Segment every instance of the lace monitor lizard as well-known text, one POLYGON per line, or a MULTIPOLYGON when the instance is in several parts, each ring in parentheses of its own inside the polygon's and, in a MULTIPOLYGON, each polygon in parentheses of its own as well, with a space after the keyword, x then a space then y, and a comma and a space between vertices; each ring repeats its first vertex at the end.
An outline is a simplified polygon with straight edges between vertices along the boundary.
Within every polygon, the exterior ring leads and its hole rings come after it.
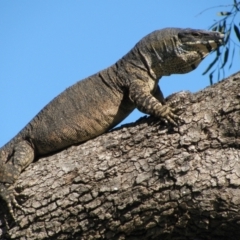
POLYGON ((14 190, 13 185, 22 171, 37 157, 55 152, 68 147, 73 144, 80 143, 95 137, 107 131, 115 126, 124 119, 136 108, 143 112, 159 118, 163 118, 175 125, 178 117, 174 112, 175 110, 166 105, 163 95, 158 85, 159 79, 163 76, 168 76, 172 74, 187 73, 195 69, 204 58, 211 52, 223 44, 224 35, 218 32, 191 29, 169 28, 155 31, 140 40, 129 52, 113 65, 75 84, 67 89, 55 98, 38 113, 16 136, 0 149, 0 195, 2 199, 6 201, 11 215, 14 216, 13 211, 13 206, 21 208, 15 198, 16 194, 14 190))

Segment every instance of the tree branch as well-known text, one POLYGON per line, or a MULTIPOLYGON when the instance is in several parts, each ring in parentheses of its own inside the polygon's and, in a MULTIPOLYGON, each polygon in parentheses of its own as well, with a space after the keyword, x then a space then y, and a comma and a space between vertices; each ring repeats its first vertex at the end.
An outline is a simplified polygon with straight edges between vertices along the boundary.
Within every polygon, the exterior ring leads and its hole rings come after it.
POLYGON ((173 106, 180 106, 180 115, 184 121, 178 128, 168 128, 166 124, 151 117, 141 119, 133 124, 126 125, 78 146, 73 146, 59 153, 40 159, 29 166, 20 176, 15 185, 16 190, 20 193, 18 200, 21 205, 26 209, 26 213, 16 209, 16 214, 19 224, 14 224, 6 209, 0 209, 0 227, 2 239, 81 239, 85 240, 96 239, 139 239, 235 239, 240 233, 240 98, 240 72, 225 80, 194 94, 177 94, 170 97, 168 101, 173 106))

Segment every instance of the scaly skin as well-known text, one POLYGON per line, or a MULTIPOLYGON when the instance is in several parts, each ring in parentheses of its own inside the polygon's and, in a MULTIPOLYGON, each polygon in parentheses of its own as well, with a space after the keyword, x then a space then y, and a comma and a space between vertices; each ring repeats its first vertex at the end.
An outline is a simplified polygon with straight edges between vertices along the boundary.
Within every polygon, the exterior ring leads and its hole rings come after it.
POLYGON ((167 28, 162 30, 158 30, 148 35, 138 42, 132 50, 112 66, 83 80, 78 82, 66 90, 54 99, 34 117, 32 121, 9 142, 0 149, 0 196, 7 202, 10 212, 13 216, 12 204, 21 208, 16 201, 14 196, 13 185, 21 172, 37 157, 57 151, 68 147, 74 144, 88 140, 108 131, 119 123, 124 119, 136 108, 143 112, 159 118, 163 118, 175 125, 178 116, 174 114, 174 110, 167 106, 162 93, 157 83, 161 77, 179 73, 187 73, 195 69, 202 60, 212 51, 223 44, 223 35, 222 33, 199 30, 172 28, 167 28))

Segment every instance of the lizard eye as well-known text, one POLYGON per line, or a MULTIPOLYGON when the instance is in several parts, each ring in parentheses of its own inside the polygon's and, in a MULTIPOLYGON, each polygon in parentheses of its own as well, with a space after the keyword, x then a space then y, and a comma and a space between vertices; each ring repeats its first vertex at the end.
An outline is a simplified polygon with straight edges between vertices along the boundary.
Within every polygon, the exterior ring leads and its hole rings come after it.
POLYGON ((200 33, 194 32, 193 31, 192 36, 197 37, 201 34, 198 34, 200 33))

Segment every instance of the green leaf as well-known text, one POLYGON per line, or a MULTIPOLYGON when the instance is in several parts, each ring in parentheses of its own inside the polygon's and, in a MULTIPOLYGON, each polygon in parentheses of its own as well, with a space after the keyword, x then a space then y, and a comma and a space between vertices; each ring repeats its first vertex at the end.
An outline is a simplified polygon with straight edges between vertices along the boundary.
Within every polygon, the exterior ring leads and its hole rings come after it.
POLYGON ((237 26, 234 24, 234 30, 237 37, 240 42, 240 32, 237 26))
POLYGON ((221 67, 222 69, 224 67, 227 62, 229 53, 229 48, 226 48, 226 50, 224 54, 224 58, 223 63, 221 67))
POLYGON ((221 33, 225 33, 226 24, 226 20, 224 20, 223 23, 221 31, 221 33))
POLYGON ((216 26, 212 28, 212 31, 216 31, 217 30, 217 26, 216 26))
POLYGON ((209 74, 210 85, 213 85, 213 74, 215 70, 213 71, 209 74))
POLYGON ((215 49, 218 59, 221 53, 218 47, 216 50, 215 49))
POLYGON ((228 30, 225 34, 224 46, 225 45, 228 43, 231 31, 232 30, 228 30))
POLYGON ((218 30, 220 32, 222 32, 222 27, 221 23, 219 23, 218 30))
POLYGON ((237 0, 234 0, 234 6, 237 10, 238 12, 239 10, 238 6, 240 2, 237 2, 237 0))
POLYGON ((218 12, 217 15, 220 16, 228 16, 232 14, 231 12, 218 12))
POLYGON ((233 60, 235 52, 235 48, 233 48, 232 55, 231 62, 229 66, 229 70, 232 66, 233 60))
POLYGON ((218 77, 217 78, 219 82, 220 76, 220 71, 218 69, 218 77))
POLYGON ((217 61, 219 58, 219 56, 217 55, 213 62, 211 62, 207 68, 203 73, 202 75, 205 75, 212 67, 217 61))

